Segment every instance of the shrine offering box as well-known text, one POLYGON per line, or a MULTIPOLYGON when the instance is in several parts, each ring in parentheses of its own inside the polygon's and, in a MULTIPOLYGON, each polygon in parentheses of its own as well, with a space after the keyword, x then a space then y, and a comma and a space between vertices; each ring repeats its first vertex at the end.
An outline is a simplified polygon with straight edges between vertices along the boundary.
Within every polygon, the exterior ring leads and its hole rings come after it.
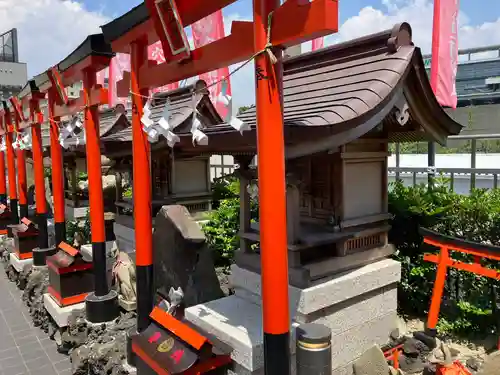
POLYGON ((222 349, 223 345, 213 346, 214 340, 210 340, 203 334, 183 320, 175 317, 156 305, 150 316, 152 323, 148 328, 141 333, 132 337, 132 351, 136 356, 138 369, 141 369, 141 373, 150 374, 172 375, 177 374, 204 374, 231 364, 230 352, 229 348, 222 349))
POLYGON ((49 272, 49 283, 48 292, 61 307, 77 304, 83 302, 88 294, 94 290, 94 277, 92 272, 93 266, 91 262, 85 262, 78 250, 63 242, 58 245, 57 253, 46 258, 46 262, 49 272))
POLYGON ((11 214, 7 206, 3 204, 0 204, 0 234, 3 235, 7 234, 7 225, 11 224, 11 214))
POLYGON ((32 250, 38 246, 38 239, 39 232, 35 224, 28 219, 23 217, 20 224, 11 227, 14 240, 14 249, 19 259, 27 259, 32 258, 32 250))

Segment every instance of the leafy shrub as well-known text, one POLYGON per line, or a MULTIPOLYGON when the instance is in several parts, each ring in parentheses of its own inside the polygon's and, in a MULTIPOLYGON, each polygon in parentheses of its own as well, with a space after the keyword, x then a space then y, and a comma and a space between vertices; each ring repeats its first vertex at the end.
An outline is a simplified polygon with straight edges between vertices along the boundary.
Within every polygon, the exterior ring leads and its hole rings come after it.
MULTIPOLYGON (((230 265, 234 256, 234 252, 239 248, 239 237, 240 203, 238 195, 239 189, 239 180, 232 178, 220 183, 219 187, 225 187, 219 189, 220 196, 228 196, 231 197, 220 201, 217 209, 209 214, 207 222, 203 225, 203 229, 206 235, 208 243, 214 252, 215 263, 217 267, 225 267, 230 265)), ((251 200, 251 219, 254 220, 258 218, 258 205, 256 201, 251 200)))
POLYGON ((66 221, 66 239, 69 244, 74 244, 75 234, 80 233, 83 240, 83 244, 91 243, 91 235, 90 214, 90 210, 87 211, 85 218, 83 221, 70 220, 66 221))

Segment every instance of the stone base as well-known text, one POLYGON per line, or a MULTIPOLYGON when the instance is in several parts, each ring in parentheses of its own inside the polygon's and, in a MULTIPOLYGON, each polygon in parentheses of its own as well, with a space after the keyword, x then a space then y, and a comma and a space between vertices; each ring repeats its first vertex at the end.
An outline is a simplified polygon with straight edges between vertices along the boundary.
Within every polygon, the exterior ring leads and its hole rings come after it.
POLYGON ((3 241, 2 242, 4 250, 10 253, 12 253, 14 250, 14 240, 13 238, 9 238, 5 235, 1 237, 3 237, 3 241))
MULTIPOLYGON (((106 256, 108 276, 108 286, 111 286, 112 280, 112 270, 115 260, 113 257, 112 251, 116 241, 106 241, 106 256)), ((93 257, 92 248, 92 244, 86 244, 81 246, 80 251, 84 260, 88 262, 92 262, 93 257)))
POLYGON ((68 319, 72 313, 81 310, 85 310, 85 304, 84 302, 70 306, 62 307, 59 306, 49 293, 45 293, 43 297, 44 297, 44 306, 49 314, 60 328, 69 326, 68 319))
POLYGON ((135 302, 133 302, 125 301, 121 295, 119 295, 118 298, 119 306, 123 309, 128 312, 135 311, 137 303, 135 302))
POLYGON ((33 263, 33 259, 25 259, 23 260, 19 259, 18 255, 17 254, 12 252, 11 254, 10 252, 10 263, 15 270, 19 273, 26 272, 31 268, 33 263))
MULTIPOLYGON (((313 322, 324 324, 332 330, 332 355, 333 373, 340 375, 352 375, 352 362, 373 345, 383 345, 388 341, 390 332, 396 327, 397 317, 397 294, 396 285, 400 278, 400 263, 387 259, 345 273, 323 283, 307 289, 300 289, 293 287, 289 288, 291 321, 291 353, 295 352, 294 330, 299 324, 313 322)), ((195 325, 211 334, 234 349, 232 356, 236 374, 263 374, 263 346, 260 275, 234 266, 232 270, 232 282, 235 289, 235 295, 186 309, 186 318, 195 325)))

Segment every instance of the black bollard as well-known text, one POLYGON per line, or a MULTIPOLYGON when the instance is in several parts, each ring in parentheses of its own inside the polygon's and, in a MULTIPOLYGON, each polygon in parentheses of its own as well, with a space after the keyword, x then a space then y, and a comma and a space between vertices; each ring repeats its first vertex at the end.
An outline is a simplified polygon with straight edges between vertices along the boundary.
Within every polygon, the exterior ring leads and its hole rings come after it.
POLYGON ((297 338, 296 343, 296 353, 297 375, 330 375, 332 371, 331 348, 331 330, 326 326, 319 324, 310 323, 299 326, 296 331, 297 338))

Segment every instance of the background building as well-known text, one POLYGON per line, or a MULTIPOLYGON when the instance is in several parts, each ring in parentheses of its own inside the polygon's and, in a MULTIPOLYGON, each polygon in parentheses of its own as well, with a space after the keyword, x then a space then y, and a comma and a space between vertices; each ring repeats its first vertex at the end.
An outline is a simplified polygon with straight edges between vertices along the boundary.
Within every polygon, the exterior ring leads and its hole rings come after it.
POLYGON ((1 35, 0 36, 0 99, 8 99, 10 96, 15 95, 23 88, 27 81, 27 64, 19 62, 17 30, 13 29, 1 35))

